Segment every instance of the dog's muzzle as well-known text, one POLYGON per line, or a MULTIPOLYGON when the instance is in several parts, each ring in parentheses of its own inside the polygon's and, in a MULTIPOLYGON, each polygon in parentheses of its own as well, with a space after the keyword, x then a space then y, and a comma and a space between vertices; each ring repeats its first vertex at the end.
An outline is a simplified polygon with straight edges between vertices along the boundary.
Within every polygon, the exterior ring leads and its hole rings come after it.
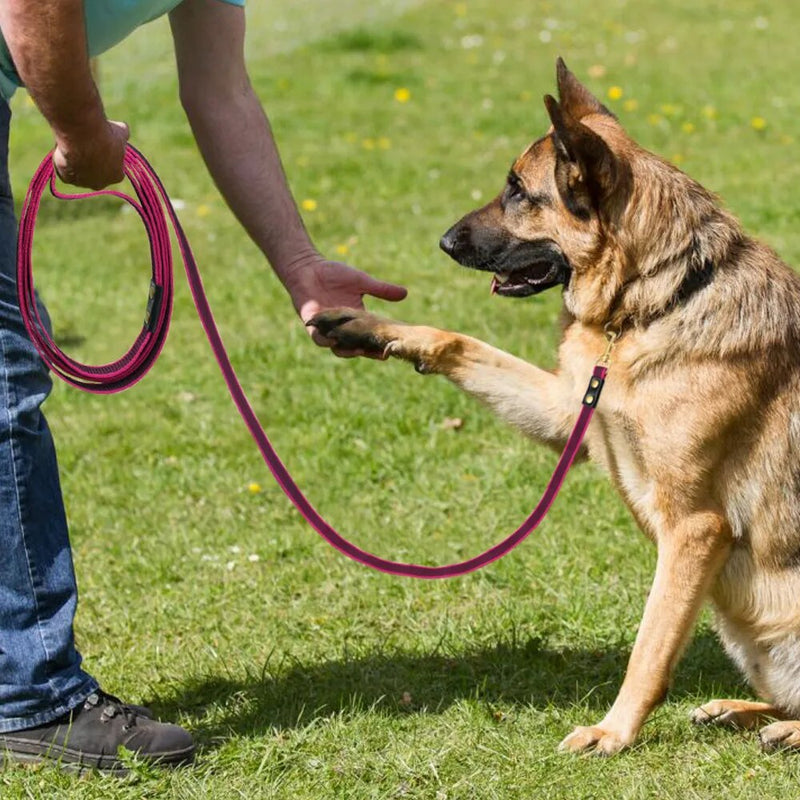
POLYGON ((440 240, 441 249, 464 267, 495 273, 492 282, 492 293, 503 296, 524 297, 536 294, 557 285, 567 285, 571 275, 569 262, 557 243, 549 239, 526 241, 507 236, 499 237, 485 230, 482 235, 462 220, 448 230, 440 240))

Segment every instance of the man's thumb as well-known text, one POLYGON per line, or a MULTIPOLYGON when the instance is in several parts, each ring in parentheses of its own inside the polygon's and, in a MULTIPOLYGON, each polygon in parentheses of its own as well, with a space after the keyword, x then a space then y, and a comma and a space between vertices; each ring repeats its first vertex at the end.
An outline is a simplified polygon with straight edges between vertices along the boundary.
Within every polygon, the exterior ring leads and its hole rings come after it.
POLYGON ((385 300, 395 302, 403 300, 407 295, 407 289, 399 285, 374 279, 369 284, 367 293, 372 296, 385 300))
POLYGON ((123 134, 125 141, 129 140, 130 136, 130 132, 129 127, 126 123, 121 121, 109 120, 109 123, 113 126, 119 129, 123 134))

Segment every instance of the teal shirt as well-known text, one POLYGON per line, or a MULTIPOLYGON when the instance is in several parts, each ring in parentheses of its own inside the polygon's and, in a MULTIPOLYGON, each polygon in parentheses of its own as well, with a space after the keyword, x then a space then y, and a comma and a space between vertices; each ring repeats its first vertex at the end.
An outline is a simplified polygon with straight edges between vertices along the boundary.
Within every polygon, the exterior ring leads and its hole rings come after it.
MULTIPOLYGON (((88 46, 90 56, 95 56, 107 50, 124 39, 136 28, 167 13, 179 4, 181 0, 84 0, 84 8, 88 46)), ((15 69, 6 44, 0 31, 0 95, 7 100, 22 83, 15 69)), ((243 6, 246 0, 220 0, 233 5, 243 6)))

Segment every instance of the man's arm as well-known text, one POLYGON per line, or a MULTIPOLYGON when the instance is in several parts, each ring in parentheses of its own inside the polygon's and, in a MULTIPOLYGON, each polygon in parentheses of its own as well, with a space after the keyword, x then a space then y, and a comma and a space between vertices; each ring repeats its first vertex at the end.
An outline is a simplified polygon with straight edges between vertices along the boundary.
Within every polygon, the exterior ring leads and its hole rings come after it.
MULTIPOLYGON (((325 306, 362 306, 362 295, 369 294, 389 300, 401 300, 405 295, 404 288, 379 281, 345 265, 326 261, 315 249, 305 229, 287 183, 269 124, 248 77, 244 60, 245 15, 242 8, 216 0, 185 0, 169 14, 177 60, 181 100, 199 147, 210 172, 231 209, 269 261, 281 281, 285 285, 301 318, 306 321, 325 306)), ((331 344, 315 333, 314 340, 321 344, 331 344)))
POLYGON ((107 120, 100 97, 91 74, 86 37, 82 0, 0 0, 0 26, 17 70, 32 98, 53 130, 56 140, 55 166, 62 178, 68 182, 98 189, 123 178, 122 166, 128 131, 127 126, 107 120))

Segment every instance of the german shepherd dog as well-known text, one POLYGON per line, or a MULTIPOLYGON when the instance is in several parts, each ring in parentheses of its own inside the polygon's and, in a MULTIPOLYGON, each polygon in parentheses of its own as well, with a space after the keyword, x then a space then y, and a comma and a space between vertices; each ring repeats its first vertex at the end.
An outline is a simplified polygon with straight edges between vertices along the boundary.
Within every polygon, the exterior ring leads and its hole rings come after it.
POLYGON ((672 674, 705 599, 712 601, 721 642, 763 701, 712 700, 691 713, 693 722, 759 730, 762 748, 800 750, 800 278, 767 247, 750 238, 710 192, 676 168, 633 142, 616 119, 559 60, 557 66, 558 99, 544 97, 552 127, 514 161, 502 191, 491 203, 466 215, 443 236, 440 246, 461 265, 493 273, 492 290, 501 297, 527 297, 556 286, 564 287, 558 369, 547 372, 472 338, 428 327, 404 324, 352 309, 327 310, 309 323, 343 347, 377 351, 412 362, 421 373, 440 373, 537 441, 561 450, 578 414, 587 379, 604 350, 609 330, 618 336, 604 393, 586 437, 583 454, 606 470, 643 531, 657 545, 657 568, 620 692, 605 717, 593 725, 577 728, 560 743, 565 751, 611 755, 632 744, 649 713, 665 698, 672 674))

